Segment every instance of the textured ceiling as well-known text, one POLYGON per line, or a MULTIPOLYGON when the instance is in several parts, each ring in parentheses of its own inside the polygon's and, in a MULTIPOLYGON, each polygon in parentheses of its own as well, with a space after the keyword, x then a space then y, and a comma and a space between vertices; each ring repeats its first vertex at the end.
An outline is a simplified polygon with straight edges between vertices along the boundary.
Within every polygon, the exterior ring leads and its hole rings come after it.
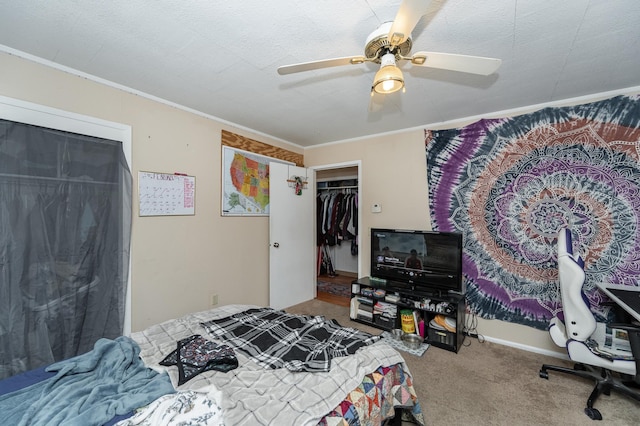
POLYGON ((23 52, 301 146, 308 146, 409 128, 581 96, 640 86, 640 0, 464 0, 434 1, 413 32, 413 53, 424 50, 501 58, 503 62, 497 73, 487 77, 418 67, 405 62, 401 67, 405 75, 406 92, 370 98, 370 87, 377 65, 368 63, 281 76, 276 73, 277 66, 330 58, 362 55, 366 37, 382 23, 393 20, 401 2, 376 0, 244 0, 240 1, 208 0, 0 0, 0 46, 5 52, 23 52))

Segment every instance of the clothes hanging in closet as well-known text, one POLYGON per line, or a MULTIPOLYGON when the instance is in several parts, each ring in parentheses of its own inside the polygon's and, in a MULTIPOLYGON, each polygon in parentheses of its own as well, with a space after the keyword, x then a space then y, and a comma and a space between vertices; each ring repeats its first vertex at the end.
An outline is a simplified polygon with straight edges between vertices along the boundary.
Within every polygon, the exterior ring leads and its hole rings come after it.
POLYGON ((320 192, 317 196, 317 241, 319 246, 325 244, 331 246, 339 244, 344 240, 354 240, 358 233, 358 224, 357 220, 358 212, 358 199, 357 192, 349 190, 328 190, 330 191, 320 192))

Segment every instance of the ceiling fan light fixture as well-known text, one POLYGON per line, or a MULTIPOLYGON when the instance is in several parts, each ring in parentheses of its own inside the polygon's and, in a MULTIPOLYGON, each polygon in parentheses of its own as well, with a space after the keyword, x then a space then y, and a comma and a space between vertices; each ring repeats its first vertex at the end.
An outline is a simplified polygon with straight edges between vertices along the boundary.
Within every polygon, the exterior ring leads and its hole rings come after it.
POLYGON ((413 66, 423 66, 427 68, 466 73, 487 76, 497 71, 501 63, 501 59, 458 54, 421 51, 410 55, 413 43, 411 34, 422 17, 426 15, 430 9, 431 0, 402 0, 393 21, 384 22, 366 38, 364 50, 364 56, 343 57, 307 62, 279 67, 276 71, 281 75, 347 65, 358 65, 369 61, 380 65, 375 75, 371 88, 370 95, 383 94, 390 94, 399 90, 406 91, 403 74, 396 64, 399 61, 410 61, 413 66))
POLYGON ((380 94, 389 94, 398 91, 404 87, 404 80, 402 72, 396 65, 394 53, 387 53, 382 57, 381 66, 374 78, 374 81, 372 86, 372 90, 380 94))

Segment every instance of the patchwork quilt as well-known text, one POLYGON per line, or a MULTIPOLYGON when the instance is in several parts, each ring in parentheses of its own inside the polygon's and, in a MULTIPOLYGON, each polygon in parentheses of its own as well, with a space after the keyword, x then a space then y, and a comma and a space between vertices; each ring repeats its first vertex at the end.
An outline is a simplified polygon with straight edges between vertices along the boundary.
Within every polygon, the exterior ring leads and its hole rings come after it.
POLYGON ((360 386, 350 392, 342 403, 320 421, 320 426, 367 425, 380 425, 387 419, 395 416, 395 407, 407 407, 413 422, 424 425, 424 419, 419 405, 414 404, 416 397, 413 387, 411 377, 405 374, 401 364, 387 367, 381 366, 374 372, 366 376, 360 386))

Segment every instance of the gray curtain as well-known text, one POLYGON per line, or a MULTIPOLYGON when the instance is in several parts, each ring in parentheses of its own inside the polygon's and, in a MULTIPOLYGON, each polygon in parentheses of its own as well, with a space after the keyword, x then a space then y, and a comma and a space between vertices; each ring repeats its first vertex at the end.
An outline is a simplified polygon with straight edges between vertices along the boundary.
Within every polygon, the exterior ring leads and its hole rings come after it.
POLYGON ((100 337, 114 338, 122 334, 128 273, 131 220, 131 177, 120 142, 70 133, 0 119, 0 379, 89 351, 100 337))

